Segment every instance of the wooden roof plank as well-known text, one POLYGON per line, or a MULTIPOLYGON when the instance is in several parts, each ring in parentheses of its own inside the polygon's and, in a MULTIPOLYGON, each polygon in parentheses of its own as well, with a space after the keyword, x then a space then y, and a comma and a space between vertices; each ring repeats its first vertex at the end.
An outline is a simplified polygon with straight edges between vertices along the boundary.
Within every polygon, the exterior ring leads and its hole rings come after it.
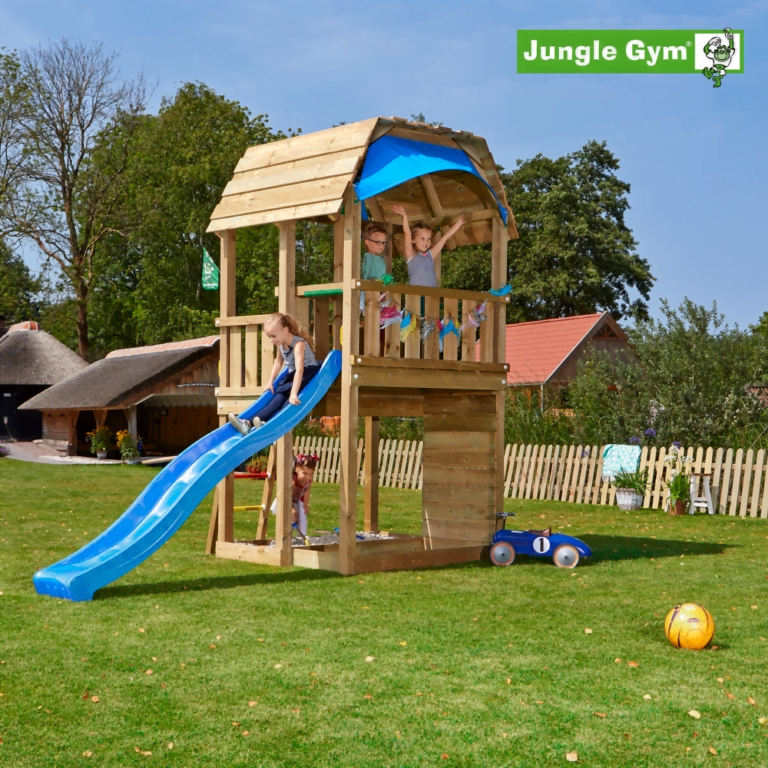
POLYGON ((317 156, 360 146, 362 152, 368 143, 370 135, 379 118, 373 119, 294 137, 249 148, 236 166, 235 172, 240 172, 277 165, 295 160, 302 157, 317 156))
POLYGON ((227 197, 260 190, 301 183, 344 174, 351 175, 360 156, 359 149, 355 148, 317 157, 303 158, 276 166, 252 170, 244 173, 237 173, 224 189, 222 196, 227 197))
POLYGON ((334 177, 258 191, 242 195, 237 195, 225 198, 216 207, 212 215, 213 220, 255 212, 308 204, 341 198, 349 182, 349 173, 334 177))
POLYGON ((343 201, 335 199, 316 203, 262 211, 219 219, 212 219, 206 232, 219 232, 264 224, 338 214, 343 201))

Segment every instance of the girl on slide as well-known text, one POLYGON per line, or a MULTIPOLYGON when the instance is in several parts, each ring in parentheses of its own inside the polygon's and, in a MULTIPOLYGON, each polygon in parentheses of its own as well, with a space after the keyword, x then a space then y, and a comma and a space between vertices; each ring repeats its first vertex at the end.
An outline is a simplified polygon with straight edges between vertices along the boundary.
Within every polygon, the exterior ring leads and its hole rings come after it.
POLYGON ((293 405, 300 405, 299 393, 319 371, 320 365, 314 355, 313 342, 308 333, 288 314, 275 313, 268 320, 264 328, 266 334, 278 350, 267 387, 275 394, 271 401, 250 420, 241 419, 233 413, 228 413, 228 422, 241 434, 246 435, 253 429, 257 429, 280 411, 287 402, 293 405), (289 370, 276 389, 274 383, 284 364, 289 370))

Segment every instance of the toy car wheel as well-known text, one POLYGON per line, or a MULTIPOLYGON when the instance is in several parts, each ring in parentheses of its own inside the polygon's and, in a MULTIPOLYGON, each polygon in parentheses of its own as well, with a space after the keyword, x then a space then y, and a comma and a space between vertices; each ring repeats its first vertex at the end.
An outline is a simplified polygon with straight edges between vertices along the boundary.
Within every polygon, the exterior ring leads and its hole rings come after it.
POLYGON ((572 569, 578 565, 580 557, 578 550, 570 544, 562 544, 555 549, 552 558, 555 565, 561 568, 565 568, 572 569))
POLYGON ((490 557, 493 564, 497 566, 509 566, 514 562, 515 556, 515 550, 509 543, 501 541, 493 545, 490 551, 490 557))

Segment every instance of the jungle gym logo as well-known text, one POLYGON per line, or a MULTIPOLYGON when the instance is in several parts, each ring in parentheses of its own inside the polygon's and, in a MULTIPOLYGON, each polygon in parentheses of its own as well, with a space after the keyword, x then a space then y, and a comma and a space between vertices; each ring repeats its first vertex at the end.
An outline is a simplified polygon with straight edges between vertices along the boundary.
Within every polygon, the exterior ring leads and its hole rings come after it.
POLYGON ((733 30, 727 27, 722 30, 517 30, 517 73, 607 73, 622 74, 645 73, 672 74, 703 74, 715 88, 720 87, 726 75, 743 73, 743 30, 733 30))

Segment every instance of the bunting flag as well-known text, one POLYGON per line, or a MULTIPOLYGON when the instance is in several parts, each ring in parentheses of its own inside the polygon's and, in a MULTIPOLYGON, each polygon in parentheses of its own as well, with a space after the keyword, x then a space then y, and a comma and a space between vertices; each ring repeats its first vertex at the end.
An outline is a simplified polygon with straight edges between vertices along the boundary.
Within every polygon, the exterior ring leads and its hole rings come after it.
POLYGON ((217 290, 219 287, 219 270, 205 248, 203 248, 203 263, 202 286, 204 290, 217 290))
MULTIPOLYGON (((380 309, 380 328, 383 329, 392 324, 399 323, 401 343, 412 333, 418 333, 421 339, 425 340, 433 333, 438 332, 440 351, 443 352, 443 341, 445 336, 452 332, 459 340, 462 332, 470 328, 477 329, 487 318, 487 300, 470 309, 464 314, 462 323, 458 327, 451 316, 442 319, 426 317, 418 318, 406 309, 401 308, 397 302, 387 291, 379 295, 380 309)), ((492 295, 501 296, 510 293, 512 289, 509 284, 502 288, 491 291, 492 295)))

